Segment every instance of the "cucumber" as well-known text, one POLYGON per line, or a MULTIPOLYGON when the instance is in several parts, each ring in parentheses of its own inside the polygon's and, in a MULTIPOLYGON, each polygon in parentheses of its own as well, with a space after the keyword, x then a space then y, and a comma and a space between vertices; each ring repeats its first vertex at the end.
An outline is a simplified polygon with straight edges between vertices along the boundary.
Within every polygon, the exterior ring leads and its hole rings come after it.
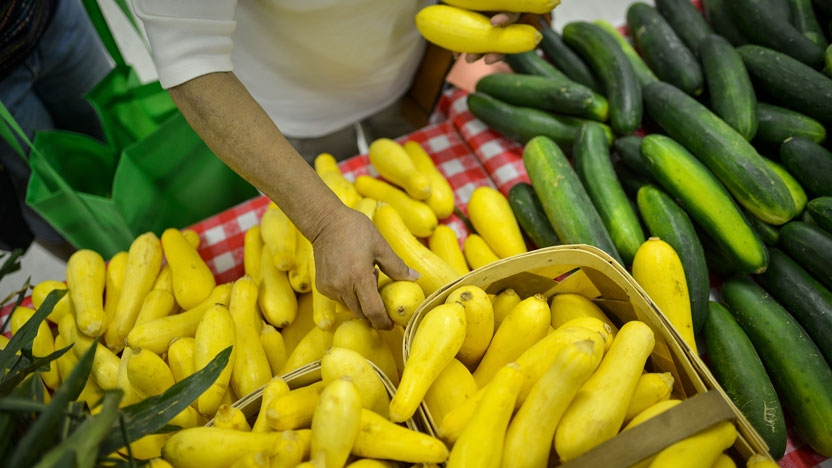
POLYGON ((768 103, 757 102, 757 117, 758 125, 755 137, 758 141, 781 144, 790 137, 801 136, 817 143, 823 143, 826 139, 827 134, 825 126, 817 120, 799 112, 780 106, 768 103))
POLYGON ((618 43, 625 55, 628 59, 637 77, 640 84, 643 85, 658 80, 658 78, 652 70, 647 66, 642 57, 634 48, 627 38, 622 35, 612 24, 604 20, 594 20, 592 23, 598 26, 618 43))
POLYGON ((806 211, 811 217, 814 223, 823 229, 827 232, 832 234, 832 197, 828 196, 824 196, 811 199, 807 202, 806 211))
POLYGON ((787 428, 782 406, 773 384, 759 355, 750 339, 725 306, 717 302, 709 302, 709 311, 703 332, 711 369, 715 378, 732 401, 766 443, 773 459, 778 460, 784 455, 787 441, 787 428))
MULTIPOLYGON (((566 148, 571 148, 580 126, 587 120, 571 116, 553 114, 542 110, 526 107, 515 106, 480 92, 474 92, 467 95, 467 104, 472 114, 491 128, 520 143, 524 144, 534 137, 540 135, 545 135, 566 148)), ((608 130, 610 141, 613 133, 608 130)), ((600 125, 608 129, 604 124, 600 125)))
POLYGON ((699 96, 704 90, 704 77, 702 67, 694 54, 677 34, 673 28, 657 9, 643 2, 635 2, 629 6, 626 12, 627 25, 637 47, 641 52, 645 61, 658 78, 674 85, 692 96, 699 96))
POLYGON ((817 347, 804 328, 794 319, 790 313, 765 290, 748 277, 729 278, 721 288, 722 298, 731 313, 750 339, 766 368, 767 372, 779 395, 785 412, 790 415, 800 436, 812 449, 825 456, 832 456, 832 391, 832 371, 817 347))
POLYGON ((617 41, 604 32, 598 25, 584 21, 574 21, 565 25, 562 32, 564 41, 574 49, 586 61, 601 83, 609 103, 610 125, 615 133, 620 135, 633 133, 641 124, 643 109, 641 87, 630 62, 617 41))
POLYGON ((694 54, 698 54, 699 46, 700 42, 708 35, 713 33, 713 30, 703 15, 690 0, 655 0, 655 7, 659 13, 663 16, 681 39, 694 54))
POLYGON ((616 138, 613 142, 613 148, 621 161, 630 169, 639 175, 647 179, 652 178, 649 168, 641 156, 640 147, 642 141, 642 137, 637 135, 630 135, 616 138))
MULTIPOLYGON (((566 86, 574 86, 575 82, 570 79, 561 71, 541 57, 536 51, 532 50, 524 53, 505 55, 505 59, 511 69, 517 73, 542 76, 550 78, 566 86)), ((609 115, 609 104, 607 99, 603 94, 593 91, 593 98, 591 110, 589 111, 588 118, 602 122, 608 121, 609 115)))
POLYGON ((727 39, 735 47, 752 42, 737 28, 727 10, 725 4, 728 0, 702 0, 705 17, 714 31, 716 33, 727 39))
POLYGON ((793 137, 786 140, 780 147, 780 157, 783 165, 801 184, 806 192, 812 197, 832 195, 832 153, 824 147, 804 137, 793 137))
POLYGON ((748 44, 737 48, 757 88, 774 97, 780 105, 807 115, 826 124, 832 122, 832 79, 822 73, 784 53, 763 46, 748 44))
POLYGON ((538 196, 549 220, 560 241, 564 244, 585 244, 597 247, 609 254, 612 258, 621 263, 621 259, 599 214, 574 169, 560 147, 551 139, 545 136, 536 136, 524 146, 522 159, 531 184, 538 196))
POLYGON ((510 205, 521 227, 527 236, 537 248, 560 245, 559 239, 547 217, 540 200, 531 184, 526 182, 518 182, 509 189, 507 196, 510 205))
POLYGON ((656 82, 643 87, 645 107, 649 116, 659 124, 667 134, 680 143, 698 158, 711 171, 736 199, 739 203, 760 219, 775 225, 783 224, 794 216, 794 206, 788 189, 782 181, 765 163, 763 158, 747 140, 723 120, 698 101, 668 83, 656 82))
POLYGON ((771 0, 729 0, 725 5, 735 24, 753 43, 779 51, 805 64, 813 66, 819 66, 823 63, 825 50, 807 38, 785 18, 779 15, 771 7, 771 0))
POLYGON ((709 34, 702 39, 699 44, 699 54, 707 88, 709 93, 710 107, 716 115, 721 118, 747 140, 751 141, 757 131, 758 125, 757 102, 756 93, 745 65, 733 45, 725 38, 716 34, 709 34))
POLYGON ((829 45, 813 7, 812 0, 787 0, 790 11, 790 23, 807 38, 814 43, 824 49, 829 45))
MULTIPOLYGON (((552 64, 572 80, 585 86, 596 92, 601 93, 603 90, 600 83, 590 68, 578 54, 564 42, 562 36, 550 26, 546 24, 541 24, 541 29, 542 37, 539 46, 546 58, 550 60, 552 64)), ((544 23, 541 18, 541 23, 544 23)))
POLYGON ((779 241, 779 232, 780 226, 774 226, 760 220, 744 210, 744 214, 751 227, 757 232, 764 244, 770 247, 776 246, 779 241))
POLYGON ((655 185, 649 184, 644 186, 638 191, 636 199, 639 212, 646 226, 650 236, 659 237, 672 246, 679 256, 683 265, 691 303, 692 323, 695 334, 700 334, 708 313, 708 304, 710 292, 710 279, 704 249, 688 214, 664 191, 655 185))
POLYGON ((769 266, 766 272, 757 275, 757 281, 804 327, 819 349, 822 355, 828 362, 832 363, 832 291, 826 288, 794 260, 779 248, 769 248, 770 257, 769 266))
POLYGON ((760 272, 765 270, 768 262, 767 251, 761 240, 745 219, 739 207, 725 188, 701 162, 679 143, 669 137, 658 134, 651 134, 644 137, 641 146, 641 153, 653 176, 664 189, 679 203, 692 219, 696 223, 716 242, 724 247, 725 251, 747 272, 760 272))
POLYGON ((517 106, 535 108, 555 113, 582 116, 589 116, 593 106, 593 92, 585 86, 575 83, 560 82, 543 76, 524 74, 498 72, 489 74, 482 77, 476 82, 475 90, 484 93, 502 101, 517 106))
POLYGON ((786 21, 791 22, 791 8, 789 4, 789 0, 767 0, 770 4, 773 13, 786 21))
POLYGON ((818 226, 801 221, 791 221, 783 226, 780 231, 780 246, 786 254, 802 267, 826 288, 832 290, 832 235, 818 226))
POLYGON ((771 159, 766 158, 765 161, 783 181, 787 186, 792 197, 793 202, 795 206, 795 212, 798 214, 802 213, 808 200, 808 196, 799 181, 783 166, 771 159))
POLYGON ((624 265, 631 265, 636 252, 646 239, 638 217, 614 171, 610 153, 610 145, 603 128, 598 123, 588 122, 581 127, 575 140, 573 148, 573 161, 576 172, 601 218, 622 260, 624 265))
POLYGON ((631 202, 632 203, 641 187, 652 182, 650 175, 645 176, 634 171, 619 159, 613 162, 613 167, 622 187, 627 194, 631 202))

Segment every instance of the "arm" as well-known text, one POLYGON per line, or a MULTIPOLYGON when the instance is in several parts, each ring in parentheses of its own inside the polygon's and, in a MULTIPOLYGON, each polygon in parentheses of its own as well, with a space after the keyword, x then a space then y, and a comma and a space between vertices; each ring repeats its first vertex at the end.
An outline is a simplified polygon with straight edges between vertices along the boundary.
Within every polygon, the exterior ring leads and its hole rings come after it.
POLYGON ((279 206, 313 245, 317 273, 315 278, 318 289, 326 295, 343 303, 359 317, 366 316, 375 328, 388 329, 392 327, 378 292, 375 265, 392 278, 398 280, 415 280, 418 276, 394 252, 365 215, 344 205, 286 140, 262 108, 258 105, 232 72, 218 72, 203 75, 169 89, 171 96, 189 123, 220 159, 279 206))

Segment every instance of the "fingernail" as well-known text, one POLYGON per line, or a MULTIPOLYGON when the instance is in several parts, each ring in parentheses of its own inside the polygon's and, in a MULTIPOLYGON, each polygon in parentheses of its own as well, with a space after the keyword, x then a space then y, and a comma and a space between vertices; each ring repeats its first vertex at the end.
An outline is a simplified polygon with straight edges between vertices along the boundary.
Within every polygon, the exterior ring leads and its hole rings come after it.
POLYGON ((408 268, 408 275, 411 279, 412 277, 414 281, 419 279, 420 277, 421 279, 421 274, 417 271, 412 268, 408 268))

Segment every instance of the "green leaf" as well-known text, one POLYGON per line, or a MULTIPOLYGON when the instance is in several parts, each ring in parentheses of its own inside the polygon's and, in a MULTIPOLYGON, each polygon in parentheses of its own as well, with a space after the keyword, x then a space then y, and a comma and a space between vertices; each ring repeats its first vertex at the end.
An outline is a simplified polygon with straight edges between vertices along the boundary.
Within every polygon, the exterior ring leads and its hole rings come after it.
MULTIPOLYGON (((4 349, 0 351, 0 370, 10 369, 10 364, 17 358, 17 354, 25 345, 31 348, 31 344, 37 334, 40 324, 51 312, 56 303, 64 296, 67 290, 60 290, 56 289, 49 293, 41 306, 33 315, 12 337, 4 349)), ((7 394, 4 392, 0 392, 0 396, 7 394)))
POLYGON ((48 405, 42 402, 35 401, 31 400, 33 399, 9 396, 0 399, 0 411, 13 413, 22 412, 40 413, 46 409, 48 405))
POLYGON ((69 345, 46 356, 37 358, 32 358, 30 353, 28 353, 26 348, 22 349, 21 353, 27 359, 19 359, 11 368, 5 379, 0 384, 0 395, 4 395, 8 394, 10 390, 18 385, 23 379, 37 371, 48 368, 49 363, 61 356, 73 346, 69 345))
POLYGON ((119 432, 117 428, 113 428, 109 436, 102 444, 100 449, 102 454, 109 454, 146 435, 154 433, 165 427, 171 419, 182 411, 194 401, 214 383, 228 363, 232 348, 229 346, 215 356, 213 360, 204 367, 188 377, 177 383, 160 395, 147 398, 135 404, 122 408, 127 441, 119 432))
POLYGON ((84 387, 90 375, 98 342, 94 340, 89 349, 81 356, 69 375, 56 390, 47 408, 40 415, 18 443, 17 447, 10 460, 8 466, 12 468, 18 467, 23 468, 31 466, 42 453, 38 447, 43 445, 43 441, 55 440, 61 428, 61 424, 70 404, 77 399, 84 387))
POLYGON ((119 389, 105 390, 101 411, 94 415, 90 415, 76 429, 70 436, 47 452, 34 468, 50 468, 65 457, 66 452, 74 452, 76 456, 76 467, 81 468, 94 468, 98 458, 100 443, 108 435, 119 415, 119 405, 124 393, 119 389))

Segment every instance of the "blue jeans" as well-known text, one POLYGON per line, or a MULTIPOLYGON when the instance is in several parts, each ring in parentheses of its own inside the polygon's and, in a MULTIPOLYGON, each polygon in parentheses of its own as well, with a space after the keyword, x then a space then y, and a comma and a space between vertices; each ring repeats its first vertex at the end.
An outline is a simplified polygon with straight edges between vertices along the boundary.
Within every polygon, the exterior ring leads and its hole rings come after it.
MULTIPOLYGON (((27 57, 25 61, 0 82, 0 99, 31 139, 37 130, 50 130, 57 129, 84 133, 104 141, 104 135, 100 121, 93 107, 85 99, 85 95, 112 70, 112 62, 89 18, 80 0, 60 0, 51 20, 36 49, 27 57)), ((0 161, 10 178, 25 220, 37 240, 49 243, 60 243, 64 240, 50 225, 25 204, 25 194, 30 172, 28 165, 5 141, 0 141, 0 161)))

